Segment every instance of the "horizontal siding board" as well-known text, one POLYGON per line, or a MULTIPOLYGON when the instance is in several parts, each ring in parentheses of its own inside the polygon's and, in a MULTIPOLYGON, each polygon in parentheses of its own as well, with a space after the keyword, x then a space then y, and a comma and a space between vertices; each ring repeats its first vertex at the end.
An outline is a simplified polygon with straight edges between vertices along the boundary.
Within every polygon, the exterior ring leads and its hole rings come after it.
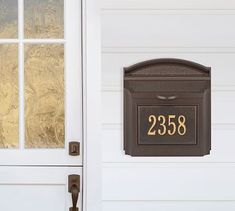
POLYGON ((194 163, 186 164, 135 164, 131 163, 125 165, 121 164, 116 166, 112 164, 103 167, 103 189, 102 187, 103 200, 151 200, 149 201, 158 200, 166 200, 170 201, 185 200, 235 200, 235 183, 234 179, 235 175, 235 164, 192 164, 194 163))
POLYGON ((153 202, 147 201, 104 201, 102 204, 102 210, 105 211, 131 211, 129 210, 138 211, 190 211, 219 211, 223 210, 230 211, 234 211, 235 209, 235 202, 233 201, 151 201, 153 202))
POLYGON ((218 85, 219 86, 235 86, 235 73, 234 69, 235 65, 235 51, 232 53, 195 53, 189 52, 185 49, 186 52, 182 53, 177 53, 172 50, 172 52, 164 53, 150 53, 146 52, 134 53, 102 53, 102 81, 103 87, 118 87, 120 91, 122 86, 123 74, 123 67, 124 67, 146 60, 158 58, 178 58, 182 59, 191 60, 203 64, 203 65, 212 67, 212 87, 219 89, 218 85))
POLYGON ((101 8, 104 9, 151 9, 149 10, 156 9, 235 9, 235 2, 230 0, 222 0, 224 1, 218 0, 176 0, 178 1, 172 0, 102 0, 101 3, 101 8))
POLYGON ((107 47, 179 47, 235 47, 235 31, 234 24, 235 14, 228 14, 224 13, 218 14, 203 14, 205 13, 192 14, 189 12, 185 14, 155 14, 143 13, 143 15, 136 13, 118 13, 102 14, 102 46, 107 47))
MULTIPOLYGON (((224 91, 216 91, 212 92, 212 120, 213 124, 235 124, 235 112, 233 112, 233 110, 235 106, 235 91, 226 92, 224 91)), ((111 91, 109 92, 102 92, 102 122, 105 124, 121 124, 123 121, 123 96, 122 92, 115 92, 111 91)))
POLYGON ((235 127, 231 130, 213 128, 212 133, 212 149, 210 155, 205 156, 201 157, 133 157, 126 155, 123 149, 123 131, 121 127, 115 127, 103 128, 102 135, 102 140, 103 162, 106 163, 161 163, 161 162, 165 163, 169 162, 176 163, 216 163, 235 162, 235 152, 234 154, 235 144, 234 140, 235 134, 235 127))

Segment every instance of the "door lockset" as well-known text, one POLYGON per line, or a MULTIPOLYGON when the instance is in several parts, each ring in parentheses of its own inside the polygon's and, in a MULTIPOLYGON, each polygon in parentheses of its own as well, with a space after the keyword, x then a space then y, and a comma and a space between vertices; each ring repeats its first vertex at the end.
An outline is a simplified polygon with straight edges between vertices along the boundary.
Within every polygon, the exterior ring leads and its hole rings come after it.
POLYGON ((69 211, 79 211, 78 207, 77 206, 78 199, 80 191, 80 177, 81 176, 73 174, 75 175, 69 175, 68 178, 68 190, 70 194, 71 192, 72 198, 72 207, 70 207, 69 211))
POLYGON ((69 143, 69 155, 72 156, 79 156, 80 154, 80 143, 78 142, 73 141, 69 143))

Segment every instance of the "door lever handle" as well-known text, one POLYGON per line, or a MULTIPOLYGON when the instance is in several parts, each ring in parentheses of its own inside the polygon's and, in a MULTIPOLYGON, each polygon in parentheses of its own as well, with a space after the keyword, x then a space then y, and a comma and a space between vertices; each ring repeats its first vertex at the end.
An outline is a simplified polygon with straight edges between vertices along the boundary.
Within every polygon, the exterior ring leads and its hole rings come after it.
POLYGON ((71 190, 70 189, 72 196, 72 201, 73 207, 70 208, 70 211, 78 211, 77 204, 79 193, 79 191, 77 185, 72 185, 71 190))
POLYGON ((72 197, 72 207, 70 207, 69 211, 78 211, 78 209, 77 204, 80 191, 80 176, 78 175, 69 175, 68 180, 68 191, 71 193, 72 197))

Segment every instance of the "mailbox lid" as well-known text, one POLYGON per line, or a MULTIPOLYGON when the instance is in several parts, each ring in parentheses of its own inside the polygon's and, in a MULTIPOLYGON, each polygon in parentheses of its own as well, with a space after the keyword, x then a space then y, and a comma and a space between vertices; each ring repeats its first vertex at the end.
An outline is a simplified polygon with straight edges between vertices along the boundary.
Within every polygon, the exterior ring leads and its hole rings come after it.
POLYGON ((150 60, 138 63, 134 65, 124 68, 124 80, 127 81, 139 80, 143 81, 148 80, 184 80, 182 81, 189 80, 210 80, 211 76, 211 68, 202 65, 194 62, 180 59, 172 58, 164 58, 158 59, 150 60))

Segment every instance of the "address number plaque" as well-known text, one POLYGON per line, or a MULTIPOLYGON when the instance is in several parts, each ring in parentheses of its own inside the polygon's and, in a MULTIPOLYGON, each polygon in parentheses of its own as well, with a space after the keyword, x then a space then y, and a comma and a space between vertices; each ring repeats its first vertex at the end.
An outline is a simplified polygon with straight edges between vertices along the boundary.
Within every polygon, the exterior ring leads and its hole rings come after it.
POLYGON ((193 62, 177 59, 157 59, 139 63, 124 69, 124 149, 126 154, 134 156, 202 156, 210 153, 211 145, 211 80, 210 68, 193 62))

